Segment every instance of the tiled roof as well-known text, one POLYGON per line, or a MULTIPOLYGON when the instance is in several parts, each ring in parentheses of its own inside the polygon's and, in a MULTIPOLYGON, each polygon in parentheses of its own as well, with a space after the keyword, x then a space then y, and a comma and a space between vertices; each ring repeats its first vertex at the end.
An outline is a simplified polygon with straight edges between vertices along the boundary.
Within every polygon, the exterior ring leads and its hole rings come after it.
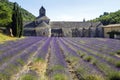
POLYGON ((105 27, 120 27, 120 24, 109 24, 111 25, 102 26, 105 27))
POLYGON ((37 21, 42 20, 51 20, 46 16, 42 16, 44 17, 37 17, 36 19, 37 21))
POLYGON ((34 28, 35 26, 35 25, 34 21, 30 22, 25 22, 24 25, 25 28, 34 28))
POLYGON ((49 27, 49 25, 47 23, 43 22, 36 27, 37 28, 42 28, 49 27))
POLYGON ((79 28, 83 28, 96 27, 102 24, 99 22, 66 22, 62 21, 58 21, 56 22, 51 22, 50 24, 51 28, 73 28, 71 27, 75 28, 73 27, 79 28))
POLYGON ((43 22, 37 26, 36 27, 34 22, 30 22, 26 23, 25 28, 33 28, 37 27, 41 28, 46 27, 57 28, 55 29, 59 28, 57 29, 62 28, 87 28, 91 27, 95 28, 93 27, 104 26, 99 22, 71 22, 67 21, 69 22, 65 21, 54 21, 49 23, 51 24, 49 25, 44 22, 43 22))

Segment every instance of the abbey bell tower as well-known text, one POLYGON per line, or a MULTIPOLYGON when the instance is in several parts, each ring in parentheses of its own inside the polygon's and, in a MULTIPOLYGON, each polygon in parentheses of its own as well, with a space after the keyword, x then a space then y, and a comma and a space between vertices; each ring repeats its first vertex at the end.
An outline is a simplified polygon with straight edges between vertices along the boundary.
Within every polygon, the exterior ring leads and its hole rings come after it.
POLYGON ((39 16, 41 17, 46 16, 46 11, 44 7, 42 6, 39 11, 39 16))

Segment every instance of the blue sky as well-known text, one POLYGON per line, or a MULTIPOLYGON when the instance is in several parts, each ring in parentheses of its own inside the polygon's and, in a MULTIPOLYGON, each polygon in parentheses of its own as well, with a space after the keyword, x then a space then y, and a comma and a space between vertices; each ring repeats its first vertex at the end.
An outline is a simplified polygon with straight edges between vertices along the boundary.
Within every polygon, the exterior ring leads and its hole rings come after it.
POLYGON ((100 17, 98 16, 104 13, 102 12, 114 12, 118 10, 120 10, 120 0, 8 0, 10 1, 19 3, 19 5, 30 12, 36 16, 40 15, 39 14, 39 10, 41 6, 44 6, 45 7, 47 11, 46 15, 52 20, 50 21, 81 21, 85 18, 87 20, 93 19, 97 17, 100 17))

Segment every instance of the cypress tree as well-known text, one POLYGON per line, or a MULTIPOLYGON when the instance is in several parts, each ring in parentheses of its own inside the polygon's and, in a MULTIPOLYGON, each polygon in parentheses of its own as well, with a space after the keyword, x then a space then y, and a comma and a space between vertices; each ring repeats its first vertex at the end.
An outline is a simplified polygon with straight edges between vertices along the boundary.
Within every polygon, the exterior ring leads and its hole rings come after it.
POLYGON ((23 23, 22 14, 20 10, 20 17, 19 15, 20 20, 19 18, 20 21, 19 28, 20 26, 19 31, 20 29, 19 36, 20 38, 23 34, 23 23))
POLYGON ((14 3, 13 13, 12 18, 12 31, 14 36, 17 37, 21 37, 23 32, 23 25, 22 14, 19 7, 17 3, 14 3))

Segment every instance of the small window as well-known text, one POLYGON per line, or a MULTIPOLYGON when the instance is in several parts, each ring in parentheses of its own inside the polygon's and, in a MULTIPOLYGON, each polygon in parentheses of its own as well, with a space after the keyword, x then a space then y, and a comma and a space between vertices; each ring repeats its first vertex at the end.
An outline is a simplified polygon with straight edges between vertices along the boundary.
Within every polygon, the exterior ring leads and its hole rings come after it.
POLYGON ((43 32, 43 35, 45 35, 45 32, 43 32))

